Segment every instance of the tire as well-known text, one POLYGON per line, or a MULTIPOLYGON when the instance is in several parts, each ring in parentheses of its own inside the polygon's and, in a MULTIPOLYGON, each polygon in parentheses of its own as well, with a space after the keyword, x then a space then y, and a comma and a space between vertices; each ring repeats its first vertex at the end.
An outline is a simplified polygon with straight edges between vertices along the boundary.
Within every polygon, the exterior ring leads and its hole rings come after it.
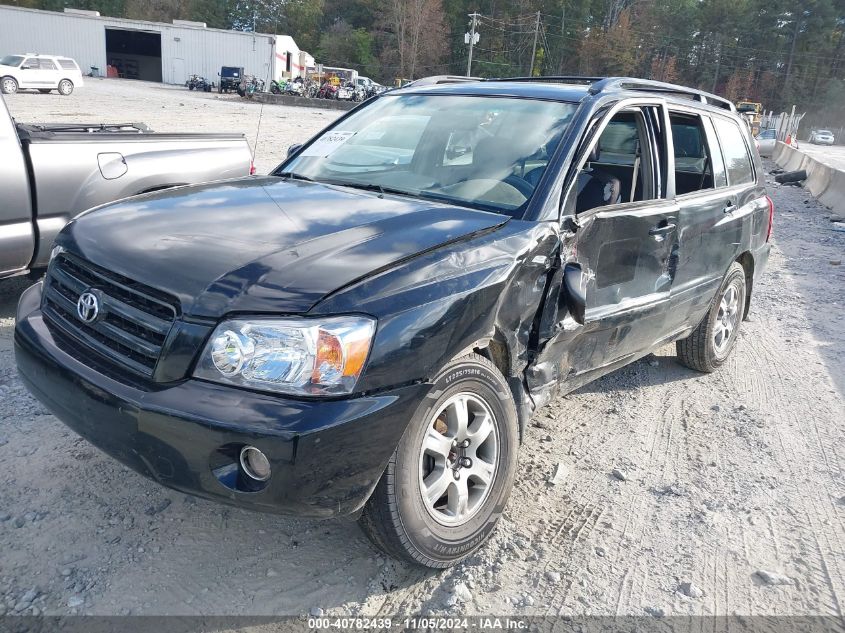
POLYGON ((51 91, 51 89, 39 89, 39 92, 42 94, 49 94, 51 91))
POLYGON ((378 548, 390 556, 429 568, 444 568, 454 565, 471 555, 488 539, 505 508, 514 481, 518 447, 518 421, 510 389, 495 365, 479 355, 470 354, 449 363, 434 380, 432 390, 421 404, 400 441, 359 520, 362 530, 378 548), (469 445, 455 444, 460 435, 457 411, 464 407, 468 414, 463 436, 469 445), (432 503, 426 500, 424 493, 428 479, 430 488, 446 491, 432 503), (470 441, 474 434, 484 437, 474 447, 470 441), (489 480, 485 486, 482 476, 489 480))
POLYGON ((747 289, 744 268, 738 263, 734 262, 729 269, 704 319, 688 337, 676 342, 676 351, 679 362, 686 367, 705 373, 713 372, 725 362, 736 344, 739 328, 742 321, 747 289), (729 324, 731 331, 726 330, 729 324))
POLYGON ((58 87, 58 92, 64 96, 68 96, 73 93, 74 88, 74 84, 69 79, 64 79, 59 82, 58 87))
POLYGON ((5 76, 0 79, 0 90, 4 94, 14 94, 18 92, 18 83, 13 77, 9 76, 5 76))

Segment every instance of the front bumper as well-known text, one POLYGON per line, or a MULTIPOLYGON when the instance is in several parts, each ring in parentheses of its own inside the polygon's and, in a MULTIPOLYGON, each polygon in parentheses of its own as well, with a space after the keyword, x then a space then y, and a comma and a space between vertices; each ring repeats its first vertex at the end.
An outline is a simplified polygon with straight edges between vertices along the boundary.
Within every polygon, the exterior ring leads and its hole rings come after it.
POLYGON ((172 385, 130 385, 92 369, 62 348, 67 344, 53 336, 40 311, 41 284, 36 284, 21 296, 15 333, 15 351, 19 372, 28 389, 63 422, 100 449, 144 475, 177 490, 229 504, 267 512, 315 517, 329 517, 355 513, 362 507, 375 486, 406 427, 430 387, 423 384, 402 387, 376 395, 338 400, 295 400, 194 380, 172 385), (273 474, 266 484, 254 484, 241 472, 237 458, 243 445, 257 446, 270 459, 273 474))

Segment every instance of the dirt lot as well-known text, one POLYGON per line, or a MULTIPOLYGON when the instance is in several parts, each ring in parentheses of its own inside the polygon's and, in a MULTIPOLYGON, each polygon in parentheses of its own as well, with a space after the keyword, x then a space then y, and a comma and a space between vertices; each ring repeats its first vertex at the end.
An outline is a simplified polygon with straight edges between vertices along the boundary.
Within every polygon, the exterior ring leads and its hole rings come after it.
MULTIPOLYGON (((100 453, 52 417, 27 393, 16 376, 12 347, 14 306, 25 281, 0 282, 0 471, 7 473, 0 491, 0 613, 187 614, 335 614, 464 613, 598 615, 757 615, 842 614, 845 607, 845 266, 845 233, 835 231, 827 212, 797 187, 772 188, 776 206, 775 244, 768 274, 756 290, 752 310, 730 362, 714 375, 699 375, 676 364, 670 347, 553 403, 536 414, 521 453, 516 489, 496 536, 478 555, 454 570, 433 574, 380 558, 353 522, 309 522, 239 511, 163 489, 100 453), (560 463, 567 475, 554 486, 547 482, 560 463)), ((254 138, 259 107, 239 100, 144 84, 96 82, 72 97, 17 95, 8 100, 13 113, 24 121, 75 119, 142 119, 158 130, 238 130, 254 138)), ((304 140, 338 113, 265 105, 258 152, 258 169, 266 171, 278 162, 288 144, 304 140)))

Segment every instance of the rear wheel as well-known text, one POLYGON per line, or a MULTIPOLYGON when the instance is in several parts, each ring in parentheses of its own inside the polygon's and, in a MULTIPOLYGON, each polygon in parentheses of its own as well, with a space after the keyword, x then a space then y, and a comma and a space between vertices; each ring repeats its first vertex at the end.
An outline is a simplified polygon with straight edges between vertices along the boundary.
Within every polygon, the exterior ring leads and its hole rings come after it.
POLYGON ((15 94, 18 90, 18 83, 13 77, 7 76, 0 79, 0 90, 4 94, 15 94))
POLYGON ((489 537, 506 505, 514 479, 518 446, 517 417, 509 387, 495 366, 485 358, 472 354, 451 362, 434 381, 434 387, 412 420, 366 506, 359 523, 374 544, 388 554, 426 567, 443 568, 456 564, 477 550, 489 537))
POLYGON ((679 361, 687 367, 706 373, 713 372, 724 363, 735 346, 745 304, 746 288, 745 272, 742 266, 735 262, 730 268, 707 314, 699 325, 687 338, 677 341, 676 350, 679 361))
POLYGON ((74 89, 74 85, 69 79, 64 79, 59 82, 58 86, 58 90, 61 95, 67 96, 71 94, 74 89))

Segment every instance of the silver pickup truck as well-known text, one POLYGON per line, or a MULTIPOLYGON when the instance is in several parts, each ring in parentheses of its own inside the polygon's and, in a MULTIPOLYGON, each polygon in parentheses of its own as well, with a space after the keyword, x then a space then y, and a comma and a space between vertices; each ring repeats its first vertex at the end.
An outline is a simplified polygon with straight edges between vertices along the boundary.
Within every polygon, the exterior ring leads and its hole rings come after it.
POLYGON ((125 197, 180 185, 245 176, 252 172, 250 148, 243 134, 185 134, 153 133, 142 124, 75 124, 31 125, 17 124, 12 118, 2 97, 0 97, 0 244, 0 279, 46 267, 54 237, 71 219, 86 209, 125 197))

